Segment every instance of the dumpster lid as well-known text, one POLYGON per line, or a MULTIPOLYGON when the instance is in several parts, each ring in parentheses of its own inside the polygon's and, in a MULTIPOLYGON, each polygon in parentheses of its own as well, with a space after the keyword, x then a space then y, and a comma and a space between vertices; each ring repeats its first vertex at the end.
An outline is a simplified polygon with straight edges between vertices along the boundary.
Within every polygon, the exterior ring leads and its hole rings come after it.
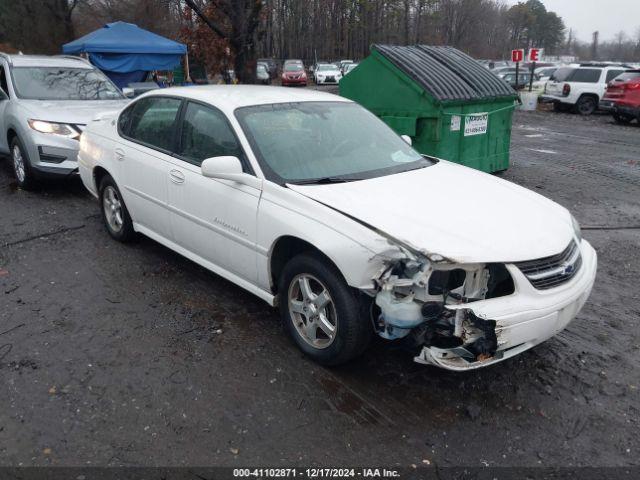
POLYGON ((516 97, 516 93, 511 86, 484 67, 471 57, 452 47, 419 45, 409 46, 373 45, 372 49, 378 52, 406 74, 435 99, 442 102, 466 100, 476 100, 503 97, 516 97))

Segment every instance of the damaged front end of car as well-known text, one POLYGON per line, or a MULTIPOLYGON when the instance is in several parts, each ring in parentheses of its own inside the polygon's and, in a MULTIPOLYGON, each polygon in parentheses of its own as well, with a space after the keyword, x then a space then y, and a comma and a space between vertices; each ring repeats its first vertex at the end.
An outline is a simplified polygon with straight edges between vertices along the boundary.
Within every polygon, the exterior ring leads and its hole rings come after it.
POLYGON ((513 294, 515 289, 513 280, 504 264, 462 264, 435 254, 426 254, 398 246, 402 254, 385 258, 382 268, 375 280, 377 287, 372 313, 374 327, 379 336, 389 340, 401 339, 408 346, 419 352, 415 358, 416 362, 457 370, 475 368, 500 359, 499 338, 500 327, 496 321, 476 314, 473 308, 474 303, 513 294))

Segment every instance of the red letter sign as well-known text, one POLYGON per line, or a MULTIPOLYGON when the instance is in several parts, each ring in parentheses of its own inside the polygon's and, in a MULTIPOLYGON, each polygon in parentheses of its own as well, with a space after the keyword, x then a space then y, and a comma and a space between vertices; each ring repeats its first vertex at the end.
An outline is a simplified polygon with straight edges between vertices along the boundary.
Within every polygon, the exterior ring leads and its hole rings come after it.
POLYGON ((512 62, 522 62, 524 59, 524 50, 522 49, 515 49, 517 50, 512 50, 512 62))
POLYGON ((542 50, 537 48, 533 48, 529 50, 529 61, 532 62, 540 62, 542 59, 542 50))

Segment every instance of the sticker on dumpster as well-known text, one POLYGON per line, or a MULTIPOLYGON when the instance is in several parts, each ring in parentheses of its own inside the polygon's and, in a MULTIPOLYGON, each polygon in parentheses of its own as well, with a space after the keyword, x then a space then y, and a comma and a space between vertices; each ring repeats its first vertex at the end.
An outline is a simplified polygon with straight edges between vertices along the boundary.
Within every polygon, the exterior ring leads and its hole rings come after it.
POLYGON ((461 127, 461 117, 457 115, 453 115, 451 119, 451 131, 460 131, 461 127))
POLYGON ((488 121, 488 113, 477 113, 479 114, 469 115, 465 117, 465 125, 464 136, 471 136, 485 134, 487 133, 488 121))

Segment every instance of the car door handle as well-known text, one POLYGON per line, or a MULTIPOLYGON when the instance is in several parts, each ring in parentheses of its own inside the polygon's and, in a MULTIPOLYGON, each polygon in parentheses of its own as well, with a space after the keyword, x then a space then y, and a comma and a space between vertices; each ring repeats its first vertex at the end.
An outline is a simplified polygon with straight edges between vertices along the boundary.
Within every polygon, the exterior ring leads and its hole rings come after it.
POLYGON ((116 148, 114 152, 115 152, 116 159, 119 161, 123 161, 125 158, 125 154, 124 150, 120 149, 121 148, 116 148))
POLYGON ((185 180, 185 175, 180 171, 175 169, 171 169, 169 173, 170 178, 173 183, 179 184, 183 184, 185 180))

